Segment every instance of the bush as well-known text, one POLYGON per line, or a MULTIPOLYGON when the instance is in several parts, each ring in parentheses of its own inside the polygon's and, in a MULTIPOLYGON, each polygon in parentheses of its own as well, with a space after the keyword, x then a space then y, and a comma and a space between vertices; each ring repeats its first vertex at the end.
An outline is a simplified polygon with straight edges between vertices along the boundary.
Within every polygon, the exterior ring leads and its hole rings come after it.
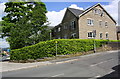
MULTIPOLYGON (((55 56, 56 50, 56 43, 55 41, 59 42, 57 44, 57 52, 58 52, 57 54, 61 55, 72 54, 80 52, 86 52, 90 50, 93 50, 94 46, 94 40, 92 39, 55 39, 53 40, 41 42, 37 44, 26 47, 25 47, 18 49, 13 50, 10 52, 11 56, 10 59, 13 60, 24 60, 33 59, 37 59, 46 57, 50 57, 55 56)), ((96 46, 97 47, 99 47, 103 45, 101 44, 105 44, 109 41, 107 40, 95 40, 96 46)))

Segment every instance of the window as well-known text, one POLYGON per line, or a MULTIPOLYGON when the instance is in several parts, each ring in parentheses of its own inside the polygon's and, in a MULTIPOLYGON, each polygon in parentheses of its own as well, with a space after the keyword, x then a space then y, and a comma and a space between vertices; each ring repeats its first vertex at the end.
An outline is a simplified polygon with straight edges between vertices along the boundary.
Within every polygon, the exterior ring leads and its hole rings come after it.
POLYGON ((60 30, 60 26, 58 29, 58 32, 60 32, 61 28, 60 30))
POLYGON ((99 21, 99 25, 102 26, 102 21, 99 21))
POLYGON ((101 16, 104 16, 104 11, 101 11, 101 16))
POLYGON ((88 38, 93 38, 93 33, 92 32, 88 32, 88 38))
POLYGON ((94 9, 94 13, 97 14, 98 14, 98 10, 96 9, 94 9))
POLYGON ((75 21, 72 21, 71 24, 71 28, 74 29, 76 28, 75 21))
POLYGON ((106 28, 108 25, 106 21, 105 24, 106 28))
POLYGON ((102 33, 100 33, 100 39, 102 39, 102 33))
POLYGON ((100 16, 104 16, 104 11, 100 9, 95 9, 97 8, 93 9, 94 14, 99 14, 100 16))
POLYGON ((96 14, 100 14, 101 10, 100 12, 100 9, 94 9, 94 13, 96 14))
POLYGON ((101 14, 101 10, 99 8, 98 12, 100 16, 101 14))
POLYGON ((93 20, 91 19, 87 19, 87 24, 89 25, 93 25, 93 20))
POLYGON ((76 33, 72 33, 71 36, 71 38, 76 38, 76 33))
POLYGON ((106 33, 106 39, 108 39, 108 33, 106 33))

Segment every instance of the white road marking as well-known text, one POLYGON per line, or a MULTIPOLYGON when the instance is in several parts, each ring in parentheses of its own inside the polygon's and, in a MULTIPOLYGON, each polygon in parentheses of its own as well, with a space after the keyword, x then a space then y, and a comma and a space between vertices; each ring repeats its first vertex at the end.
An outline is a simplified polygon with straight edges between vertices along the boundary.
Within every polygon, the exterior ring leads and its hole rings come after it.
POLYGON ((56 62, 56 64, 59 64, 66 63, 79 60, 80 59, 71 59, 73 60, 69 60, 61 62, 56 62))
POLYGON ((94 77, 97 78, 101 77, 101 75, 97 75, 97 76, 94 77))
POLYGON ((52 76, 50 77, 57 77, 65 74, 63 73, 61 74, 60 74, 52 76))
POLYGON ((104 61, 94 64, 90 65, 90 67, 96 66, 103 63, 104 63, 115 59, 111 59, 109 60, 104 61))

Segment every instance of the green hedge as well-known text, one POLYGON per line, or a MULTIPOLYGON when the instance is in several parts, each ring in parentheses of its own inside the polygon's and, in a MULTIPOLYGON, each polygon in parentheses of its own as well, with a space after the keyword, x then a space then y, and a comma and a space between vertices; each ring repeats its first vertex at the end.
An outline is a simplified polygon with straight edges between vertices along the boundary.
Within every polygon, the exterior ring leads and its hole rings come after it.
MULTIPOLYGON (((50 57, 55 56, 56 48, 56 43, 55 41, 59 42, 57 43, 58 47, 57 45, 58 49, 57 47, 58 51, 57 49, 59 55, 71 54, 79 52, 84 52, 85 50, 85 52, 93 49, 94 44, 94 40, 92 39, 55 39, 53 40, 41 42, 37 44, 30 46, 21 48, 21 49, 12 50, 11 52, 11 56, 10 59, 13 60, 21 60, 36 59, 46 57, 50 57)), ((95 40, 96 46, 97 47, 99 47, 103 45, 101 44, 105 44, 109 41, 107 40, 95 40)))

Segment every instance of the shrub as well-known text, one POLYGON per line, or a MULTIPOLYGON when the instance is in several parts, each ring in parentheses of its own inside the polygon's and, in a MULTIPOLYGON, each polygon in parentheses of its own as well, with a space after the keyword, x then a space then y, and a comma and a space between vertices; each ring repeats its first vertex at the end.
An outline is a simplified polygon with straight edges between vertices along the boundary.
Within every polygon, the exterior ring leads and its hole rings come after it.
MULTIPOLYGON (((37 59, 46 57, 50 57, 55 56, 56 50, 56 45, 55 41, 59 42, 57 44, 57 52, 58 52, 57 54, 61 55, 72 54, 80 52, 86 52, 90 50, 93 50, 94 46, 94 40, 92 39, 53 39, 55 40, 45 41, 41 42, 37 44, 25 47, 19 49, 11 50, 11 55, 10 59, 13 60, 24 60, 33 59, 37 59)), ((101 44, 105 44, 109 41, 107 40, 95 40, 96 46, 97 47, 99 47, 103 45, 101 44)))

